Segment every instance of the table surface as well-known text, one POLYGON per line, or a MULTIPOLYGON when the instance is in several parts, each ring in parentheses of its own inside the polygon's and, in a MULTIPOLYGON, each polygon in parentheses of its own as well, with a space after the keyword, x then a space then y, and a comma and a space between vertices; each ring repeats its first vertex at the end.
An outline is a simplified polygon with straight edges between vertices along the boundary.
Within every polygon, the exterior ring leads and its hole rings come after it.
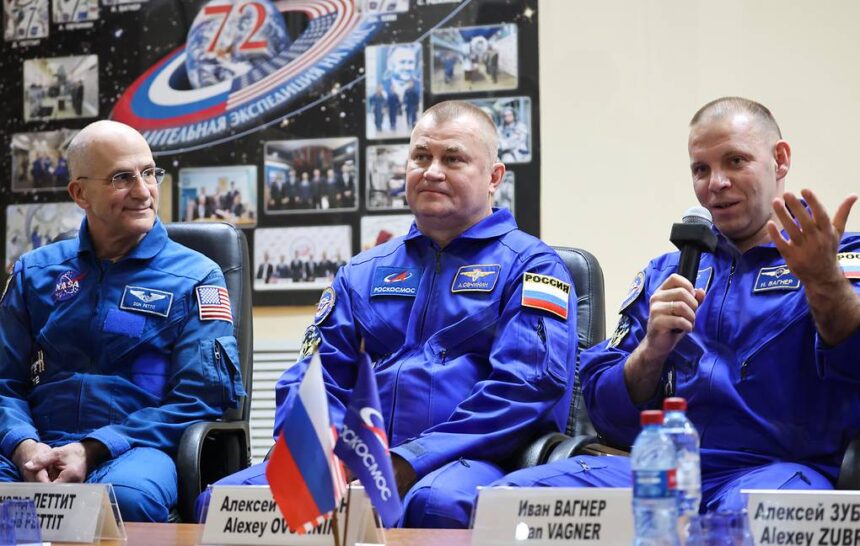
MULTIPOLYGON (((186 524, 125 523, 128 543, 113 540, 100 542, 103 546, 189 546, 196 545, 202 532, 202 525, 186 524)), ((471 530, 403 529, 392 529, 385 532, 387 546, 469 546, 471 539, 471 530)), ((55 546, 72 544, 53 542, 55 546)))

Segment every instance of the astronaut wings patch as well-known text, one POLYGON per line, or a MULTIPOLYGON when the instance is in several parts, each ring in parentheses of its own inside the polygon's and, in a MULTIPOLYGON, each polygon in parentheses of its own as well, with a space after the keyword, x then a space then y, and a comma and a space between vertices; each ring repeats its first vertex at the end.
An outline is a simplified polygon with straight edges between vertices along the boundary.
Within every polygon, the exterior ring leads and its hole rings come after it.
POLYGON ((523 279, 521 306, 544 310, 566 320, 568 316, 568 310, 570 290, 570 284, 552 276, 533 273, 524 273, 523 279))

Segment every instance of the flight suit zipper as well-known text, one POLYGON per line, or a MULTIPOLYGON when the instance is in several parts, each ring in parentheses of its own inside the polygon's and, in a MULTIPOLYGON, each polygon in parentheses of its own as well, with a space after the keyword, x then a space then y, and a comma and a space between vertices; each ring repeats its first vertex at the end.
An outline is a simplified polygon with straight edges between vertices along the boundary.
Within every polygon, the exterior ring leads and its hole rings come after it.
POLYGON ((425 302, 422 314, 421 326, 419 331, 419 335, 417 341, 419 344, 423 344, 424 340, 424 329, 426 322, 427 312, 430 306, 432 300, 432 296, 435 291, 435 284, 439 273, 441 273, 441 257, 442 251, 434 248, 435 256, 435 266, 429 292, 425 302))
MULTIPOLYGON (((418 334, 417 340, 418 348, 423 347, 424 341, 424 330, 427 314, 435 288, 436 279, 441 270, 441 255, 442 251, 434 247, 435 257, 435 263, 433 275, 422 313, 421 323, 418 334)), ((400 387, 399 382, 400 374, 402 370, 402 362, 397 363, 398 368, 394 380, 394 385, 388 429, 388 437, 391 442, 394 438, 393 431, 393 424, 395 420, 395 413, 397 405, 397 392, 400 387)))
POLYGON ((736 263, 734 257, 732 261, 729 275, 727 281, 726 288, 720 306, 718 318, 716 339, 719 341, 722 341, 721 335, 722 327, 723 309, 730 290, 733 278, 734 273, 736 268, 736 263))

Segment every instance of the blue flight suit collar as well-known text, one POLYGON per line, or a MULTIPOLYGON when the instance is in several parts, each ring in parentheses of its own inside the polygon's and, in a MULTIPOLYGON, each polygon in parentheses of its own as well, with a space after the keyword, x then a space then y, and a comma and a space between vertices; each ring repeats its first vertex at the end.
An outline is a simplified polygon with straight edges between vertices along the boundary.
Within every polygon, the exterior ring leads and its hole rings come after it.
MULTIPOLYGON (((518 229, 516 222, 509 209, 503 209, 493 208, 492 213, 475 224, 456 237, 452 242, 462 239, 488 239, 500 237, 511 231, 518 229)), ((422 237, 426 237, 417 226, 416 222, 413 222, 408 233, 404 239, 408 241, 422 237)))
MULTIPOLYGON (((168 237, 166 229, 158 217, 156 217, 153 227, 145 236, 122 260, 131 259, 147 260, 153 258, 164 248, 168 241, 168 237)), ((95 256, 96 254, 89 232, 87 220, 85 217, 81 224, 78 236, 79 246, 79 252, 87 252, 95 256)))

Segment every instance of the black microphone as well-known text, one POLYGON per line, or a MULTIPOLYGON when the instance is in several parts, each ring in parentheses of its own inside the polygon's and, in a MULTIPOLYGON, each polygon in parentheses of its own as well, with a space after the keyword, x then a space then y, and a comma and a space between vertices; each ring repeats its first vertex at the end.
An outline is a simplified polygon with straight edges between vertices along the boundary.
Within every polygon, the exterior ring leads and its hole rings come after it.
POLYGON ((717 238, 712 229, 712 217, 708 210, 699 206, 689 208, 685 213, 681 223, 674 223, 670 235, 670 240, 680 251, 680 258, 677 273, 695 285, 699 267, 701 252, 709 252, 713 253, 717 245, 717 238))

